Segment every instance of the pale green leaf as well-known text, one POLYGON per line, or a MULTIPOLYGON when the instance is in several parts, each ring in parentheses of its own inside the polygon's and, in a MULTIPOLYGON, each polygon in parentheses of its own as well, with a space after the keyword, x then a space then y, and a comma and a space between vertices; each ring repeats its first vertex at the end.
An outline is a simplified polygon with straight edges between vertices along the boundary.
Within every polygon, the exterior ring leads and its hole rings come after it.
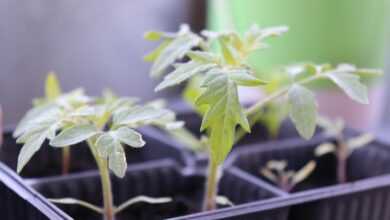
POLYGON ((220 62, 219 57, 213 53, 209 52, 199 51, 191 51, 187 53, 187 56, 191 58, 191 60, 192 60, 199 63, 208 64, 212 63, 217 64, 220 62))
POLYGON ((157 109, 152 107, 144 106, 146 107, 142 107, 138 106, 140 107, 134 108, 126 112, 121 113, 121 115, 117 115, 114 119, 114 123, 118 125, 139 124, 144 124, 153 123, 154 120, 156 120, 160 119, 165 116, 165 115, 170 113, 171 112, 165 109, 157 109))
POLYGON ((170 44, 172 40, 167 40, 169 39, 165 40, 158 46, 158 47, 148 54, 144 56, 144 60, 150 62, 152 62, 156 60, 160 55, 163 50, 170 44))
POLYGON ((164 48, 162 50, 159 55, 155 60, 152 66, 151 71, 151 75, 154 77, 161 75, 165 70, 168 67, 172 64, 177 60, 185 56, 187 52, 188 52, 194 47, 198 45, 201 39, 195 35, 191 34, 185 34, 178 36, 174 39, 164 48))
POLYGON ((288 99, 290 107, 290 117, 297 129, 299 134, 306 139, 310 139, 313 135, 315 131, 316 125, 317 110, 317 106, 315 98, 311 91, 302 86, 295 84, 289 89, 288 94, 288 99))
POLYGON ((114 148, 109 155, 109 166, 110 170, 112 170, 117 177, 122 178, 125 176, 126 171, 127 167, 126 156, 124 152, 123 148, 120 144, 115 146, 114 148))
POLYGON ((367 87, 359 81, 359 76, 350 73, 336 72, 330 72, 326 74, 336 85, 337 85, 352 99, 362 104, 367 104, 369 103, 367 91, 367 87))
POLYGON ((226 74, 228 74, 229 78, 234 81, 237 85, 246 86, 255 86, 264 85, 268 83, 264 81, 257 78, 250 73, 248 69, 234 69, 232 70, 226 71, 226 74))
POLYGON ((211 154, 213 158, 218 164, 222 163, 233 146, 235 135, 235 129, 237 124, 241 125, 242 128, 249 132, 250 130, 249 124, 241 106, 240 105, 237 92, 237 85, 226 74, 214 72, 215 73, 209 73, 205 80, 204 86, 207 88, 197 100, 196 104, 199 106, 204 105, 208 105, 209 107, 203 119, 201 129, 202 130, 209 128, 210 132, 209 138, 211 150, 211 154))
POLYGON ((142 135, 136 131, 132 129, 126 127, 122 127, 114 131, 112 131, 116 138, 121 142, 129 146, 137 148, 142 147, 145 145, 145 141, 142 139, 142 135))
POLYGON ((335 153, 336 149, 336 146, 332 143, 328 142, 324 142, 326 143, 323 143, 316 147, 315 152, 315 156, 319 157, 329 153, 335 153))
POLYGON ((50 145, 56 147, 64 147, 79 143, 89 138, 98 133, 97 129, 94 125, 88 124, 84 124, 80 125, 75 125, 62 131, 61 133, 50 141, 50 145))
POLYGON ((292 184, 294 184, 294 185, 301 182, 307 178, 314 170, 316 166, 316 162, 315 161, 311 161, 308 163, 302 168, 297 172, 295 174, 292 179, 292 184))
POLYGON ((222 49, 222 53, 225 63, 231 65, 236 65, 240 64, 240 55, 236 48, 233 47, 230 43, 230 38, 227 36, 225 36, 220 38, 220 42, 219 40, 222 49))
POLYGON ((98 153, 100 157, 105 158, 107 158, 111 153, 115 147, 115 146, 120 144, 113 136, 110 132, 105 132, 107 133, 104 133, 97 138, 95 145, 98 153))
POLYGON ((156 41, 161 39, 159 38, 161 38, 163 34, 162 32, 153 31, 149 31, 144 34, 144 39, 151 41, 156 41))
POLYGON ((211 68, 216 66, 216 64, 212 64, 212 63, 207 64, 191 61, 186 63, 178 65, 175 70, 166 76, 165 76, 163 81, 156 87, 155 91, 159 91, 168 87, 170 87, 179 84, 184 81, 189 79, 197 74, 203 73, 211 68))
POLYGON ((61 88, 58 80, 54 72, 50 72, 47 77, 46 79, 45 88, 45 95, 48 100, 54 100, 61 95, 61 88))
POLYGON ((47 134, 47 130, 43 129, 41 130, 36 132, 28 137, 20 152, 18 156, 17 171, 19 174, 21 171, 28 162, 32 157, 41 147, 46 138, 47 134))

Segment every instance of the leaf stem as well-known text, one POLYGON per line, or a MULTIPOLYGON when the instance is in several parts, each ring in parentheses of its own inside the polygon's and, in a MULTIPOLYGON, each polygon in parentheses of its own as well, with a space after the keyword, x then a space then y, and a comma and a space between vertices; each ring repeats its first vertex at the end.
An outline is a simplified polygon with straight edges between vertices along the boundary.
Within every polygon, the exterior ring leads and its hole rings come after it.
POLYGON ((111 184, 110 176, 108 168, 107 159, 101 158, 98 154, 92 141, 89 138, 88 143, 89 147, 94 157, 97 164, 100 175, 101 183, 102 184, 103 200, 104 207, 103 209, 104 219, 107 220, 114 220, 114 211, 113 198, 111 184))
POLYGON ((211 158, 210 157, 209 165, 208 178, 207 176, 206 188, 203 206, 203 211, 207 211, 214 210, 216 207, 216 199, 218 184, 218 171, 219 167, 217 163, 211 158))
POLYGON ((172 201, 172 198, 167 197, 155 198, 150 197, 146 196, 139 196, 132 198, 123 203, 114 210, 114 214, 116 214, 122 211, 127 208, 127 207, 139 202, 146 202, 152 204, 154 204, 167 203, 172 201))
POLYGON ((79 205, 83 207, 87 208, 100 214, 103 214, 103 212, 102 208, 99 207, 85 201, 80 200, 72 198, 49 198, 48 200, 51 202, 59 204, 70 205, 79 205))
POLYGON ((71 155, 70 152, 70 148, 69 146, 62 148, 62 175, 65 175, 69 173, 70 165, 70 159, 71 155))

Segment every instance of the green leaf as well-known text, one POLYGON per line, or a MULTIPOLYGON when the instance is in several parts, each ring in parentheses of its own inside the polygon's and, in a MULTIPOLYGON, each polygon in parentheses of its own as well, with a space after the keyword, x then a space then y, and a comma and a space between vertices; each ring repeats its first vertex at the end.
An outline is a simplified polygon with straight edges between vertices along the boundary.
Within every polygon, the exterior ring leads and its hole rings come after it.
POLYGON ((46 79, 45 88, 45 95, 48 100, 54 100, 61 95, 61 90, 59 82, 54 72, 50 72, 47 77, 46 79))
POLYGON ((162 32, 153 31, 149 31, 144 34, 144 39, 151 41, 155 41, 160 40, 160 39, 162 36, 163 35, 162 32))
POLYGON ((331 72, 326 74, 333 82, 337 85, 352 99, 362 104, 367 104, 369 103, 367 91, 367 87, 359 81, 359 76, 349 73, 335 72, 331 72))
POLYGON ((257 78, 250 73, 248 69, 232 69, 234 70, 227 71, 226 74, 228 74, 229 78, 234 81, 237 85, 246 86, 255 86, 264 85, 268 83, 257 78))
POLYGON ((317 110, 317 106, 315 98, 311 91, 297 84, 295 84, 289 89, 288 94, 288 99, 290 106, 290 117, 297 129, 299 134, 306 139, 310 139, 313 135, 315 131, 316 124, 317 110))
POLYGON ((159 91, 168 87, 170 87, 179 84, 184 81, 189 79, 197 74, 203 73, 213 67, 217 65, 215 64, 205 64, 197 62, 191 61, 186 63, 178 65, 175 70, 166 76, 165 76, 163 81, 156 87, 155 91, 159 91))
POLYGON ((161 51, 159 55, 155 60, 151 69, 151 73, 152 77, 160 76, 164 72, 166 68, 173 64, 176 60, 180 59, 186 55, 186 53, 190 51, 193 47, 197 46, 200 42, 200 38, 195 35, 191 34, 185 34, 178 36, 174 39, 161 51))
POLYGON ((113 150, 112 151, 109 155, 109 166, 110 170, 112 170, 117 177, 123 178, 126 172, 127 167, 126 156, 124 152, 123 147, 119 144, 120 145, 115 145, 113 150))
POLYGON ((111 153, 115 147, 116 145, 120 145, 120 144, 113 136, 110 132, 106 132, 98 137, 95 144, 98 152, 99 156, 103 158, 108 158, 108 157, 111 153))
POLYGON ((225 63, 231 65, 236 65, 240 64, 240 55, 236 48, 233 47, 230 43, 230 37, 226 36, 222 36, 219 41, 222 49, 222 53, 225 63))
POLYGON ((198 51, 191 51, 187 53, 187 56, 191 58, 191 60, 192 60, 199 63, 208 64, 212 63, 216 64, 220 63, 218 62, 220 61, 218 56, 210 52, 198 51))
POLYGON ((25 142, 18 156, 17 171, 19 174, 21 171, 27 163, 32 157, 41 147, 46 138, 47 132, 47 130, 43 129, 38 131, 37 131, 29 136, 25 142))
POLYGON ((63 147, 72 145, 83 141, 89 138, 98 133, 97 129, 94 125, 88 124, 84 124, 86 125, 75 125, 62 131, 60 134, 50 141, 50 145, 56 147, 63 147))
POLYGON ((237 124, 241 125, 242 128, 249 132, 250 130, 249 124, 241 106, 240 105, 237 92, 237 86, 233 80, 229 79, 228 75, 226 74, 214 72, 207 75, 204 85, 206 87, 206 91, 198 98, 196 104, 199 105, 208 105, 209 107, 202 121, 201 130, 209 128, 210 132, 209 138, 211 150, 211 155, 215 162, 219 164, 223 162, 233 146, 235 135, 235 129, 237 124))
POLYGON ((126 127, 122 127, 113 132, 114 134, 117 139, 121 142, 129 146, 137 148, 142 147, 145 145, 145 141, 142 139, 142 135, 136 131, 132 129, 126 127))
POLYGON ((133 124, 131 125, 140 124, 148 124, 165 116, 165 115, 170 113, 168 110, 164 109, 157 109, 152 107, 144 106, 145 107, 138 106, 138 107, 128 110, 130 111, 122 112, 118 115, 114 115, 114 124, 119 125, 126 125, 133 124))
POLYGON ((156 60, 160 55, 163 50, 170 44, 172 40, 167 40, 169 39, 165 40, 158 46, 158 47, 148 54, 144 56, 144 60, 150 62, 152 62, 156 60))

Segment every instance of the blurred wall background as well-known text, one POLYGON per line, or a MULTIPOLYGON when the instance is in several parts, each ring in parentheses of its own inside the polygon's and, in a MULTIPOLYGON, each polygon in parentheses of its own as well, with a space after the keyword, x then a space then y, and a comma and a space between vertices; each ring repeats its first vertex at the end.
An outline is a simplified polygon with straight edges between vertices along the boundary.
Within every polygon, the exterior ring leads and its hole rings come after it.
POLYGON ((111 1, 73 0, 54 1, 48 0, 18 0, 0 0, 0 101, 5 113, 5 125, 16 123, 22 115, 31 105, 31 98, 43 95, 43 82, 48 71, 56 71, 58 75, 64 90, 68 90, 79 87, 85 87, 88 93, 96 95, 104 88, 108 87, 120 94, 142 97, 148 99, 157 96, 153 91, 154 83, 148 76, 149 64, 144 62, 142 57, 156 45, 143 40, 142 36, 145 31, 155 29, 170 31, 176 31, 180 23, 189 23, 198 30, 203 27, 204 0, 188 0, 184 1, 174 0, 157 1, 153 0, 115 0, 111 1))

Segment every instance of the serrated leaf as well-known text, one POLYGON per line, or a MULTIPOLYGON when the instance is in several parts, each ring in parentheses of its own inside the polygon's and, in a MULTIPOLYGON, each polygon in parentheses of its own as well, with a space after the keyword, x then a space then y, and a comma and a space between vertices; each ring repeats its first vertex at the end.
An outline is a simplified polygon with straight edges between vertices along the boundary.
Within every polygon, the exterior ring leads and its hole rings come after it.
POLYGON ((311 161, 308 163, 302 168, 297 172, 295 174, 292 179, 292 182, 294 185, 301 182, 307 178, 314 170, 316 166, 316 162, 315 161, 311 161))
POLYGON ((316 125, 317 110, 317 106, 315 98, 311 91, 297 84, 295 84, 289 89, 288 94, 288 99, 290 107, 290 117, 296 127, 298 132, 302 137, 306 139, 310 139, 313 135, 315 131, 316 125))
POLYGON ((316 147, 315 152, 315 156, 319 157, 329 153, 335 153, 336 149, 336 146, 332 143, 328 142, 324 142, 326 143, 323 143, 316 147))
POLYGON ((45 88, 45 95, 48 100, 54 100, 61 95, 61 88, 58 80, 54 72, 50 72, 47 77, 46 79, 45 88))
POLYGON ((47 130, 43 129, 41 130, 36 132, 30 135, 25 142, 18 156, 17 171, 19 174, 21 171, 28 162, 32 157, 41 147, 46 138, 47 134, 47 130))
POLYGON ((168 67, 178 59, 181 59, 188 52, 194 47, 198 45, 201 39, 195 35, 191 34, 185 34, 178 36, 174 39, 164 48, 163 48, 153 64, 151 69, 151 73, 152 77, 156 77, 162 75, 165 70, 168 67))
POLYGON ((234 70, 226 71, 226 72, 231 80, 233 80, 237 85, 246 86, 256 86, 263 85, 267 84, 267 82, 259 79, 254 76, 250 73, 248 69, 232 69, 234 70))
POLYGON ((197 74, 203 73, 211 68, 216 66, 216 64, 211 64, 213 63, 206 64, 193 61, 191 61, 186 63, 178 65, 176 69, 172 72, 166 76, 165 76, 163 81, 156 87, 155 91, 160 91, 163 89, 179 84, 184 81, 189 79, 197 74))
POLYGON ((234 81, 230 80, 227 74, 219 73, 209 73, 205 80, 204 86, 206 86, 206 91, 196 100, 196 105, 200 106, 203 105, 208 105, 209 107, 202 121, 201 130, 209 128, 210 132, 209 138, 211 150, 211 154, 213 158, 218 164, 222 163, 231 149, 235 138, 235 128, 238 123, 245 131, 250 131, 249 124, 241 106, 240 105, 237 92, 237 87, 234 81), (207 79, 211 80, 206 81, 207 79))
POLYGON ((112 151, 109 155, 109 166, 110 170, 112 170, 117 177, 122 178, 123 178, 126 172, 127 167, 126 156, 124 152, 123 147, 119 144, 120 145, 115 145, 113 150, 112 151))
POLYGON ((56 147, 64 147, 72 145, 83 141, 89 138, 98 133, 97 129, 94 125, 88 124, 84 124, 86 125, 75 125, 62 131, 61 133, 50 141, 50 145, 56 147))
POLYGON ((113 132, 116 138, 121 142, 129 146, 137 148, 142 147, 145 145, 145 141, 142 139, 142 135, 136 131, 132 129, 125 127, 121 127, 113 132))
POLYGON ((367 91, 367 87, 360 82, 359 80, 359 76, 349 73, 335 72, 332 72, 325 74, 337 85, 352 99, 362 104, 367 104, 369 103, 367 91))

